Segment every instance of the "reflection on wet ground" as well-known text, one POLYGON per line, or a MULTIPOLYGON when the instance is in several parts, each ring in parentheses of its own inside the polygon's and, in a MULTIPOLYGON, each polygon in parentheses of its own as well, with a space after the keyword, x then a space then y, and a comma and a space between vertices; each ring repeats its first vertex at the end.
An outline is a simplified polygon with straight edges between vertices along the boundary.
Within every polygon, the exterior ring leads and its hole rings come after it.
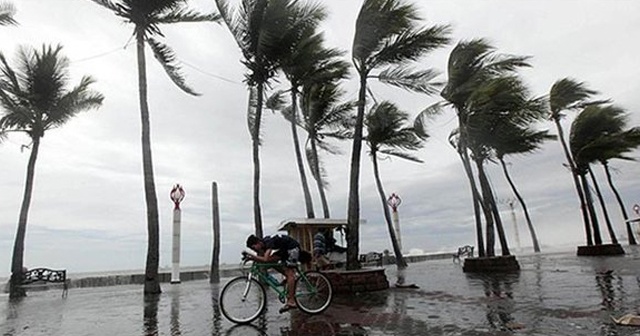
MULTIPOLYGON (((410 265, 407 271, 407 280, 418 285, 421 289, 400 289, 338 297, 324 314, 309 316, 297 311, 278 315, 280 303, 272 296, 266 313, 251 325, 237 326, 224 319, 218 310, 218 298, 221 285, 211 285, 205 281, 184 282, 176 285, 164 284, 162 295, 144 298, 140 286, 124 286, 71 289, 67 298, 61 298, 58 291, 32 292, 26 299, 11 303, 6 296, 0 297, 0 336, 73 335, 161 335, 172 336, 205 335, 275 335, 279 336, 314 335, 348 336, 425 335, 640 335, 640 328, 615 325, 611 318, 629 314, 640 314, 640 247, 627 247, 627 255, 615 257, 577 257, 573 252, 518 256, 522 269, 520 273, 504 275, 463 274, 461 266, 446 260, 429 261, 410 265)), ((395 271, 391 266, 386 274, 391 278, 395 271)))

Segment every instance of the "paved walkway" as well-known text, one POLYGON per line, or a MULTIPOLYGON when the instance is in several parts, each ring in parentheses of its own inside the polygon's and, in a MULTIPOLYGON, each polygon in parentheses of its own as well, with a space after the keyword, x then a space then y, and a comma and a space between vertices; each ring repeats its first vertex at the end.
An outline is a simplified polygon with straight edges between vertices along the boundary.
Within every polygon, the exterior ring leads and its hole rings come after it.
MULTIPOLYGON (((397 289, 336 298, 331 307, 321 315, 309 316, 297 311, 279 314, 280 303, 274 298, 270 302, 266 314, 252 325, 236 327, 219 314, 217 299, 222 285, 209 285, 207 281, 193 281, 175 285, 163 284, 163 294, 154 301, 145 301, 140 285, 71 289, 67 298, 61 298, 60 291, 31 292, 28 297, 18 303, 10 303, 6 295, 0 297, 0 336, 142 335, 188 336, 211 335, 256 335, 299 336, 324 335, 340 336, 435 335, 640 335, 640 327, 617 326, 610 319, 630 313, 640 315, 640 247, 625 247, 628 255, 619 257, 578 257, 572 252, 517 256, 523 270, 518 274, 507 276, 481 276, 464 274, 460 266, 448 260, 436 260, 410 264, 407 274, 408 282, 416 283, 421 289, 397 289)), ((387 276, 393 284, 395 271, 393 267, 387 267, 387 276)))

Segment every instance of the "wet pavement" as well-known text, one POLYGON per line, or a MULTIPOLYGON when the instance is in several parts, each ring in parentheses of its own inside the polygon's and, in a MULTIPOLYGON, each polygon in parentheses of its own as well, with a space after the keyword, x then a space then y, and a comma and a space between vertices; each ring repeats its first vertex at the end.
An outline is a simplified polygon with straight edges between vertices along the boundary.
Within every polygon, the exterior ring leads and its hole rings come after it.
MULTIPOLYGON (((449 260, 433 260, 409 265, 406 282, 418 284, 419 289, 397 289, 335 298, 330 308, 321 315, 309 316, 297 311, 279 314, 280 302, 272 295, 266 314, 250 325, 237 326, 226 320, 219 312, 217 303, 219 292, 227 279, 223 279, 220 285, 210 285, 206 280, 185 282, 175 285, 163 284, 163 293, 155 299, 145 301, 141 286, 134 285, 93 288, 71 288, 67 298, 62 298, 59 290, 32 292, 22 302, 10 303, 6 295, 0 296, 0 336, 137 335, 145 336, 156 335, 174 336, 209 335, 271 335, 286 336, 305 335, 372 336, 403 335, 640 335, 640 327, 621 326, 614 324, 611 318, 629 314, 640 315, 640 248, 624 246, 628 255, 615 257, 576 257, 575 251, 518 256, 522 270, 517 274, 497 276, 468 275, 462 272, 462 266, 449 260)), ((395 268, 389 265, 386 272, 390 282, 394 282, 395 268)))

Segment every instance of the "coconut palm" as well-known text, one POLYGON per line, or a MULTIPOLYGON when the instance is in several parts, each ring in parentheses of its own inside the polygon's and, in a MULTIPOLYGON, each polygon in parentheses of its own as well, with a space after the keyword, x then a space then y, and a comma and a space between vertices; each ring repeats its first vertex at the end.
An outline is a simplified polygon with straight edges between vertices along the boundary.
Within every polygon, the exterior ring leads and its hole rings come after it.
MULTIPOLYGON (((635 128, 624 130, 628 117, 623 109, 612 105, 603 106, 593 105, 585 108, 576 118, 572 124, 570 136, 570 146, 573 157, 582 174, 581 179, 589 172, 603 211, 611 241, 616 244, 617 240, 595 177, 588 165, 595 162, 601 162, 613 157, 629 159, 623 154, 640 145, 640 128, 635 128)), ((593 220, 592 224, 594 231, 597 230, 597 220, 593 220)), ((591 213, 592 209, 589 208, 591 218, 595 218, 595 213, 591 213)))
POLYGON ((158 204, 154 178, 150 136, 151 129, 150 125, 147 86, 145 46, 149 46, 158 61, 175 85, 188 94, 193 95, 199 95, 187 85, 182 74, 174 52, 169 46, 159 39, 165 38, 160 28, 164 24, 171 24, 185 22, 196 22, 219 21, 219 16, 215 14, 203 14, 188 8, 185 0, 151 0, 147 1, 129 0, 112 1, 108 0, 91 0, 110 10, 125 22, 133 25, 133 36, 136 41, 136 45, 138 72, 138 85, 141 121, 143 171, 147 220, 148 240, 144 290, 144 294, 156 294, 161 292, 158 274, 159 260, 159 231, 158 204))
POLYGON ((417 60, 428 52, 446 45, 449 41, 450 27, 445 25, 437 25, 426 28, 418 28, 421 21, 415 6, 400 0, 365 0, 358 15, 352 49, 352 59, 359 77, 358 105, 355 123, 350 169, 347 242, 347 269, 358 269, 360 205, 359 190, 360 160, 363 135, 363 126, 366 103, 367 83, 368 78, 376 78, 382 82, 403 88, 430 94, 434 93, 433 79, 438 75, 434 70, 413 71, 407 64, 417 60), (386 68, 377 74, 373 73, 376 69, 386 68))
POLYGON ((571 156, 570 150, 564 136, 563 128, 561 123, 562 119, 566 117, 566 111, 575 111, 589 105, 600 104, 607 101, 591 101, 590 98, 599 92, 588 89, 586 84, 570 78, 564 78, 557 81, 552 85, 549 96, 549 101, 550 113, 549 118, 555 123, 558 133, 558 137, 562 146, 566 161, 569 166, 577 193, 580 201, 587 243, 587 245, 593 245, 593 237, 591 231, 587 200, 580 182, 576 164, 571 156))
MULTIPOLYGON (((322 205, 324 218, 330 218, 330 212, 325 191, 328 185, 325 178, 326 174, 319 154, 321 150, 327 153, 335 155, 340 154, 339 150, 326 140, 331 139, 345 140, 352 137, 353 120, 352 111, 355 106, 354 102, 339 103, 344 93, 336 82, 328 80, 315 82, 309 81, 304 84, 302 91, 302 110, 303 118, 302 127, 307 131, 306 150, 307 161, 311 169, 312 175, 315 180, 322 205)), ((340 75, 334 79, 339 79, 340 75)))
POLYGON ((499 139, 493 146, 495 151, 495 155, 501 165, 504 175, 521 206, 524 214, 532 241, 534 252, 540 252, 540 245, 526 204, 509 173, 505 160, 505 156, 519 154, 527 154, 538 150, 544 141, 557 138, 549 134, 547 130, 541 131, 529 128, 522 128, 514 127, 510 129, 501 129, 499 132, 499 139))
POLYGON ((493 233, 491 209, 487 208, 482 202, 482 197, 476 186, 468 151, 469 146, 467 125, 470 113, 469 106, 470 97, 482 85, 489 80, 512 73, 521 68, 530 66, 528 62, 529 57, 497 54, 495 48, 486 39, 475 39, 459 42, 450 54, 448 62, 448 77, 447 84, 440 94, 455 110, 458 120, 458 131, 449 138, 457 150, 462 162, 471 190, 475 217, 479 256, 493 255, 493 249, 491 241, 483 248, 481 230, 482 224, 480 216, 480 207, 487 223, 487 229, 486 236, 492 241, 493 233))
MULTIPOLYGON (((297 130, 299 120, 298 103, 301 88, 305 83, 312 83, 320 85, 327 80, 338 80, 344 78, 348 75, 348 64, 337 58, 345 54, 337 49, 324 48, 324 34, 309 30, 300 34, 300 38, 295 47, 290 49, 290 54, 284 56, 281 61, 281 69, 291 84, 290 91, 291 109, 283 109, 283 115, 290 122, 297 164, 302 184, 308 218, 315 217, 313 206, 304 168, 297 130)), ((325 218, 329 218, 329 212, 328 205, 324 196, 324 190, 320 189, 322 203, 325 218)), ((316 171, 312 166, 313 177, 318 181, 316 171)))
POLYGON ((466 103, 468 111, 466 126, 468 145, 476 165, 483 197, 484 205, 492 215, 487 217, 487 253, 490 257, 493 250, 492 224, 495 223, 502 249, 502 255, 509 255, 507 240, 491 186, 485 173, 484 164, 494 157, 497 148, 511 141, 522 141, 523 137, 514 137, 510 134, 519 134, 534 122, 541 119, 545 115, 544 103, 543 99, 530 98, 529 90, 517 76, 510 75, 498 77, 486 80, 477 86, 476 90, 472 92, 466 103))
POLYGON ((43 45, 40 50, 20 48, 17 57, 18 66, 14 67, 9 64, 4 55, 0 52, 0 141, 11 132, 22 132, 27 134, 31 141, 25 186, 13 251, 10 285, 10 297, 20 297, 26 295, 21 287, 25 237, 31 200, 34 186, 35 168, 41 141, 46 131, 62 126, 78 113, 90 109, 97 108, 102 104, 103 96, 90 88, 94 81, 91 76, 83 76, 77 86, 70 88, 69 59, 62 54, 62 45, 50 46, 43 45))
POLYGON ((415 162, 423 162, 408 152, 422 148, 423 143, 411 127, 406 126, 408 119, 408 114, 400 110, 393 104, 387 100, 373 106, 367 115, 365 121, 365 125, 367 133, 365 140, 369 147, 377 189, 381 200, 384 216, 388 229, 392 244, 395 257, 396 265, 399 271, 398 284, 404 284, 404 279, 401 275, 401 271, 408 266, 402 254, 393 225, 385 193, 380 176, 378 161, 379 156, 391 156, 400 158, 415 162))
POLYGON ((17 23, 14 18, 16 11, 15 7, 12 3, 8 2, 0 2, 0 26, 12 25, 16 25, 17 23))
POLYGON ((294 0, 253 0, 243 1, 237 9, 232 11, 227 0, 216 0, 217 7, 225 23, 233 36, 243 55, 243 63, 247 68, 246 82, 249 87, 250 94, 248 118, 249 129, 252 140, 252 154, 254 170, 253 185, 254 220, 255 232, 257 236, 263 236, 260 199, 260 162, 259 153, 262 112, 264 102, 265 88, 274 77, 280 66, 280 61, 288 55, 300 40, 300 35, 308 31, 313 31, 326 16, 324 9, 317 4, 301 4, 294 0), (255 97, 255 103, 250 102, 255 97))

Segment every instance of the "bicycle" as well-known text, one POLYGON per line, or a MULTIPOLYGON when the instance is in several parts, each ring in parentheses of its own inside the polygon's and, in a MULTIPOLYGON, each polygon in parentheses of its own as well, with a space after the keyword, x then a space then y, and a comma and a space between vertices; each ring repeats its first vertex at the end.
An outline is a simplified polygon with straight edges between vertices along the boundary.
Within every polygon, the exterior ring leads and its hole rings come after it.
MULTIPOLYGON (((287 296, 286 285, 282 284, 269 273, 267 269, 283 267, 282 263, 266 263, 252 262, 251 266, 245 275, 235 277, 225 284, 221 292, 219 301, 222 314, 231 321, 238 324, 246 324, 252 322, 265 311, 267 303, 267 293, 263 284, 274 290, 277 294, 280 302, 285 303, 287 296)), ((318 271, 309 271, 303 272, 297 264, 295 270, 296 278, 294 288, 297 307, 302 311, 308 314, 319 314, 328 308, 332 300, 333 290, 329 279, 318 271)), ((248 261, 244 258, 240 268, 245 274, 245 266, 248 261)))

